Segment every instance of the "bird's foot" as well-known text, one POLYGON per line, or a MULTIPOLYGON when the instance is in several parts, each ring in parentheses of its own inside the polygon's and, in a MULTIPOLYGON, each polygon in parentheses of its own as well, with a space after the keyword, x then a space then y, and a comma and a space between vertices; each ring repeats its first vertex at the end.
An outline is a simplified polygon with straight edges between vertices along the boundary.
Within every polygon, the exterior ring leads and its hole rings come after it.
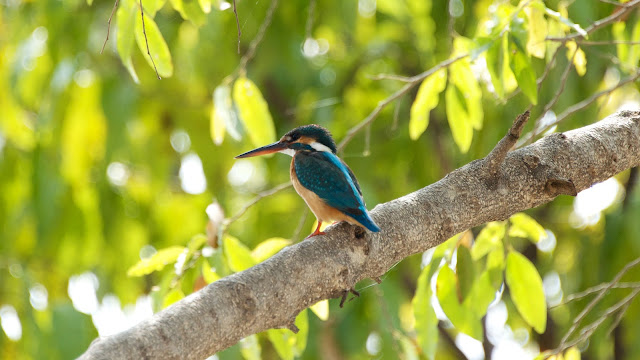
POLYGON ((306 237, 305 239, 308 239, 315 236, 320 235, 325 235, 325 232, 321 231, 316 231, 306 237))
POLYGON ((360 296, 360 293, 354 289, 352 287, 351 289, 345 290, 344 289, 340 304, 340 308, 343 308, 343 306, 350 292, 351 293, 355 295, 355 296, 348 300, 350 301, 360 296))

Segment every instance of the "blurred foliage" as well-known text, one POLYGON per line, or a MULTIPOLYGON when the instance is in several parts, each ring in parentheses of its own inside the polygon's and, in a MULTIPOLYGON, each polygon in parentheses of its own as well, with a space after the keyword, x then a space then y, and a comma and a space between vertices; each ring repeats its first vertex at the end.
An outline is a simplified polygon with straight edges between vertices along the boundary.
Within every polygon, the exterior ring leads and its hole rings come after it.
MULTIPOLYGON (((369 206, 388 201, 437 181, 450 171, 488 153, 520 112, 533 103, 529 136, 587 125, 623 107, 639 107, 638 82, 631 81, 553 124, 557 113, 636 74, 640 57, 640 27, 636 11, 606 2, 541 1, 387 0, 280 2, 253 56, 249 56, 271 1, 236 1, 241 32, 239 53, 234 5, 222 0, 142 0, 144 22, 138 0, 121 0, 108 27, 113 1, 4 1, 0 3, 0 320, 0 359, 69 359, 83 352, 94 337, 119 331, 150 314, 143 309, 159 310, 210 283, 259 263, 312 231, 314 219, 290 186, 247 207, 256 195, 289 180, 289 160, 284 155, 235 161, 234 155, 269 142, 294 127, 312 122, 328 127, 339 141, 381 102, 408 83, 416 85, 380 111, 378 117, 349 143, 342 155, 357 176, 369 206), (625 15, 595 31, 589 30, 594 21, 621 13, 625 15), (438 71, 421 78, 398 78, 384 74, 418 75, 436 66, 438 71), (570 41, 548 40, 578 34, 570 41)), ((480 348, 497 356, 516 343, 515 358, 532 358, 542 351, 555 349, 592 296, 565 303, 566 296, 611 280, 623 266, 640 255, 640 190, 620 186, 631 182, 626 171, 616 177, 612 205, 597 210, 586 221, 578 215, 573 198, 563 197, 533 210, 459 234, 433 250, 408 258, 390 270, 379 285, 367 280, 357 286, 362 296, 340 309, 337 301, 322 301, 296 318, 299 334, 280 329, 252 336, 218 355, 220 359, 428 358, 454 359, 480 348), (504 310, 502 322, 490 323, 490 311, 504 310)), ((576 347, 568 347, 554 358, 579 359, 581 350, 591 358, 640 358, 640 304, 632 302, 576 347), (624 315, 610 337, 608 332, 618 314, 624 315)), ((583 319, 583 326, 599 319, 605 311, 630 293, 613 287, 583 319)), ((622 281, 640 278, 639 269, 631 269, 622 281)))

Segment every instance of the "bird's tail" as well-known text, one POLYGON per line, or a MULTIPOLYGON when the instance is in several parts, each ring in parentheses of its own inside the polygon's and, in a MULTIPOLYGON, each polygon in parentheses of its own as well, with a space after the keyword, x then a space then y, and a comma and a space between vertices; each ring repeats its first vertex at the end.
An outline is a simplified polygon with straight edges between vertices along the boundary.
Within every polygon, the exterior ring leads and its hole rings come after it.
POLYGON ((355 220, 359 222, 362 226, 366 228, 372 232, 379 232, 380 230, 379 226, 372 220, 368 212, 364 211, 362 214, 353 217, 355 220))

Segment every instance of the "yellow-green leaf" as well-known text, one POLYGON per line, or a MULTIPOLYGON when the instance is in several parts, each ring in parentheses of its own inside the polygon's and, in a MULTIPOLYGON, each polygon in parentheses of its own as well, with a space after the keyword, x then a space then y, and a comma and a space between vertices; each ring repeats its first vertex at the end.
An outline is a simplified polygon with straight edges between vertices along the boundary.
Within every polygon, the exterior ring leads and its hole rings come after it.
POLYGON ((123 64, 135 82, 138 84, 139 80, 132 62, 131 55, 134 38, 136 13, 134 9, 125 2, 118 8, 116 15, 117 26, 116 43, 118 53, 123 64))
POLYGON ((473 135, 473 128, 469 121, 468 115, 466 109, 466 103, 460 89, 454 84, 450 83, 445 92, 446 110, 447 117, 454 141, 462 153, 466 153, 470 147, 473 135))
POLYGON ((575 346, 573 346, 565 351, 564 356, 564 360, 581 360, 581 354, 579 349, 575 346))
MULTIPOLYGON (((612 31, 613 39, 619 42, 616 46, 617 52, 617 56, 621 62, 626 63, 628 62, 629 56, 630 45, 623 43, 629 40, 625 31, 626 26, 626 22, 615 22, 612 26, 612 31)), ((635 44, 634 47, 638 47, 635 44)))
POLYGON ((477 318, 473 310, 461 304, 458 297, 457 288, 458 281, 454 272, 448 266, 444 266, 440 270, 436 283, 436 295, 443 310, 456 329, 480 341, 483 339, 483 332, 482 325, 479 318, 477 318))
POLYGON ((214 103, 212 114, 212 138, 216 144, 221 143, 225 130, 234 140, 240 140, 241 136, 239 130, 239 123, 238 116, 235 109, 231 95, 231 89, 229 85, 223 84, 215 88, 213 97, 214 103))
POLYGON ((329 317, 329 303, 327 299, 318 302, 310 307, 314 314, 315 313, 318 318, 324 321, 326 321, 329 317))
POLYGON ((527 51, 530 55, 541 59, 545 57, 545 52, 546 48, 545 39, 548 34, 547 22, 544 16, 545 12, 544 2, 540 0, 537 0, 532 2, 529 6, 524 9, 527 16, 528 24, 528 39, 526 47, 527 51))
POLYGON ((191 21, 194 25, 199 26, 203 25, 206 21, 206 14, 202 5, 199 0, 171 0, 171 3, 174 9, 180 13, 183 19, 191 21))
POLYGON ((430 282, 433 274, 432 270, 438 267, 441 257, 437 257, 437 263, 433 261, 422 269, 422 271, 418 279, 416 292, 412 302, 414 316, 417 341, 424 355, 431 360, 435 359, 435 355, 437 348, 439 332, 438 327, 438 320, 431 304, 432 292, 430 282))
POLYGON ((509 57, 506 48, 507 35, 505 33, 503 36, 495 40, 486 53, 485 57, 487 66, 491 79, 495 93, 501 98, 504 97, 505 90, 504 79, 504 64, 509 62, 509 57))
POLYGON ((476 276, 476 272, 473 259, 470 250, 465 246, 458 246, 457 250, 457 254, 456 271, 458 277, 459 283, 459 288, 460 296, 462 300, 466 299, 467 295, 471 289, 474 283, 476 276))
POLYGON ((184 298, 185 296, 183 292, 179 289, 173 289, 164 298, 162 307, 163 309, 184 298))
POLYGON ((239 77, 234 84, 233 96, 238 108, 240 118, 250 139, 254 146, 262 146, 276 140, 275 128, 266 102, 257 86, 250 80, 244 77, 239 77))
POLYGON ((513 215, 509 219, 512 225, 509 229, 509 236, 527 238, 536 244, 542 238, 546 235, 545 229, 534 219, 526 214, 522 213, 518 213, 513 215))
POLYGON ((220 279, 220 277, 214 270, 209 263, 209 261, 205 258, 203 262, 202 261, 202 266, 201 271, 203 278, 207 284, 210 284, 220 279))
POLYGON ((162 269, 169 264, 175 263, 178 258, 186 248, 182 246, 172 246, 167 248, 159 250, 158 252, 149 258, 141 260, 129 269, 127 273, 128 276, 143 276, 162 269))
POLYGON ((143 30, 142 20, 141 16, 135 16, 135 31, 136 41, 140 50, 143 54, 149 65, 153 68, 153 63, 155 63, 158 73, 161 77, 170 77, 173 73, 173 66, 170 51, 157 25, 153 19, 148 16, 144 16, 144 33, 143 30), (145 32, 149 48, 147 52, 147 43, 145 40, 145 32), (149 50, 151 58, 147 55, 149 50))
POLYGON ((226 234, 223 241, 224 247, 224 252, 231 270, 235 272, 242 271, 257 264, 254 260, 250 250, 236 238, 226 234))
POLYGON ((305 309, 296 317, 295 324, 299 330, 297 334, 294 334, 290 329, 271 329, 267 331, 267 337, 268 337, 280 358, 284 360, 291 360, 301 355, 306 347, 308 332, 308 319, 307 310, 305 309))
POLYGON ((477 319, 481 319, 486 313, 489 306, 494 300, 496 296, 497 287, 492 283, 490 271, 484 271, 475 279, 469 292, 463 303, 463 306, 470 309, 474 312, 477 319))
POLYGON ((471 253, 474 260, 480 259, 481 258, 499 246, 505 234, 505 226, 504 222, 490 222, 480 231, 472 247, 471 253))
POLYGON ((537 105, 537 85, 535 72, 532 67, 529 58, 518 44, 516 38, 511 38, 510 45, 510 62, 509 60, 510 67, 521 90, 528 98, 532 104, 537 105))
POLYGON ((510 251, 507 257, 506 266, 506 282, 509 287, 512 300, 522 317, 536 332, 543 333, 546 328, 547 314, 546 301, 540 276, 534 265, 523 255, 515 251, 510 251))
POLYGON ((264 241, 257 245, 255 249, 252 251, 252 255, 255 262, 259 263, 267 259, 272 256, 278 252, 283 248, 291 243, 289 240, 283 238, 279 238, 271 238, 264 241))
MULTIPOLYGON (((640 46, 636 45, 630 46, 628 59, 627 60, 627 64, 632 68, 636 68, 640 59, 640 46)), ((640 22, 636 22, 633 28, 631 36, 631 41, 636 43, 640 41, 640 22)))
POLYGON ((583 50, 578 47, 575 41, 568 41, 566 44, 568 50, 567 55, 568 60, 572 60, 578 74, 582 77, 586 72, 586 68, 587 62, 585 54, 583 50))
POLYGON ((545 11, 548 16, 557 21, 571 28, 582 36, 586 39, 588 39, 588 33, 579 25, 574 23, 570 20, 560 14, 560 13, 547 8, 545 8, 545 11))
POLYGON ((416 97, 412 105, 409 126, 409 134, 411 139, 414 140, 418 139, 428 126, 429 122, 430 111, 437 106, 439 99, 439 95, 444 89, 446 85, 447 74, 445 68, 437 71, 423 81, 419 89, 416 97))
POLYGON ((261 353, 261 347, 257 335, 254 334, 241 339, 239 343, 240 347, 240 351, 245 360, 262 360, 261 353))

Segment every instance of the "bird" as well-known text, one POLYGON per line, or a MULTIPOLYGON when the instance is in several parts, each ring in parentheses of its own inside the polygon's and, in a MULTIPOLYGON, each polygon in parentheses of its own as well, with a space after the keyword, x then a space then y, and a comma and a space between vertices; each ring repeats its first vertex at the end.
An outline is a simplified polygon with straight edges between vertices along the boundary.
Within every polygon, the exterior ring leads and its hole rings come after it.
POLYGON ((241 154, 235 157, 237 159, 269 154, 278 152, 292 156, 290 168, 290 177, 296 192, 302 197, 317 219, 318 224, 316 230, 306 238, 326 234, 319 230, 323 222, 342 221, 365 228, 372 232, 379 232, 380 228, 371 217, 366 207, 359 184, 355 176, 347 164, 336 155, 337 147, 329 131, 325 128, 314 124, 298 127, 288 132, 278 141, 241 154))

